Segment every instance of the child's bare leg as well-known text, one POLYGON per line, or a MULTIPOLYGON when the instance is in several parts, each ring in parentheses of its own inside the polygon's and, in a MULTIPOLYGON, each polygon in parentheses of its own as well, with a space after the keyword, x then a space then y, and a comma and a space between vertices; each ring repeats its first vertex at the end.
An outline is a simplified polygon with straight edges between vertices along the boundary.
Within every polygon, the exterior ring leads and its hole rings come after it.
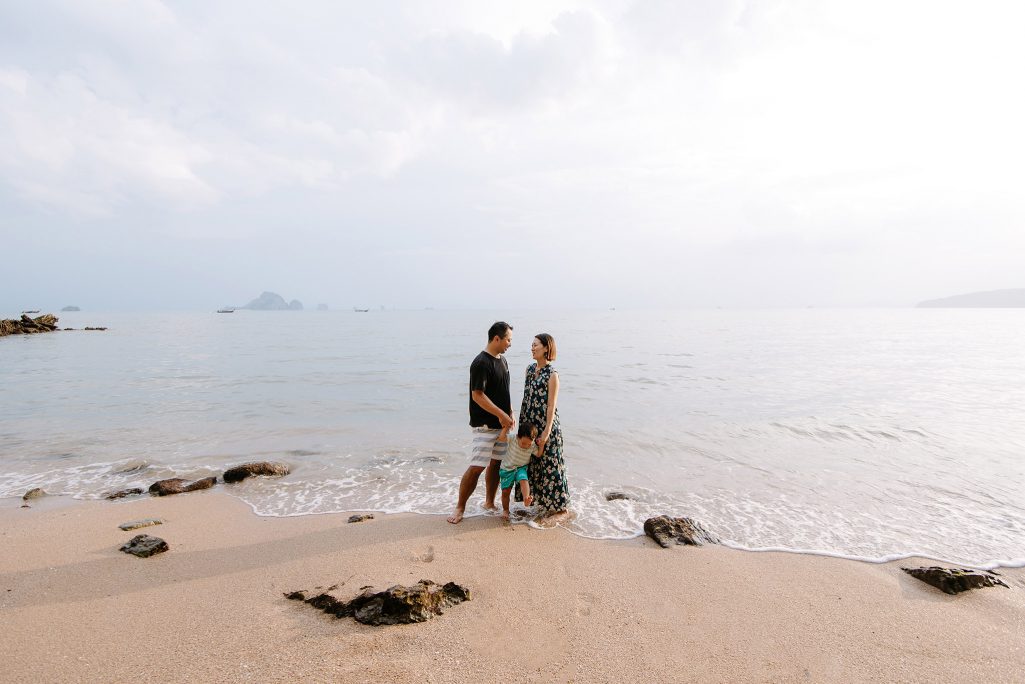
POLYGON ((508 521, 510 517, 510 509, 511 487, 502 489, 502 503, 503 511, 501 515, 501 519, 508 521))
POLYGON ((529 482, 526 480, 521 480, 519 482, 523 500, 524 505, 528 507, 533 504, 533 498, 530 493, 529 482))

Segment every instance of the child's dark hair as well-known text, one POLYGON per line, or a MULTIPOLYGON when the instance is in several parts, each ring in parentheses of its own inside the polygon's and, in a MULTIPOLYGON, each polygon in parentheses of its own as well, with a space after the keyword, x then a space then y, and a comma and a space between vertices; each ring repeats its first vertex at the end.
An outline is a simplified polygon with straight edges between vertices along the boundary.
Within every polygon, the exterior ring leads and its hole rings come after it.
POLYGON ((537 428, 534 424, 527 422, 521 422, 518 427, 517 437, 525 437, 533 439, 537 436, 537 428))

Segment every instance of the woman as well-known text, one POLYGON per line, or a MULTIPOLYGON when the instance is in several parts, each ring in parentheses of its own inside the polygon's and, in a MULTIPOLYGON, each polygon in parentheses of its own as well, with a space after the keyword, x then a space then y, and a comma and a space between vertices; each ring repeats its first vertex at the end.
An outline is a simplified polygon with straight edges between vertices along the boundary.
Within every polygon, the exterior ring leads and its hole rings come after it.
POLYGON ((539 432, 537 456, 531 459, 528 466, 528 479, 535 503, 545 516, 538 522, 552 524, 568 520, 571 516, 568 510, 570 499, 563 455, 563 438, 556 405, 559 391, 559 375, 550 363, 556 359, 556 344, 551 335, 540 333, 532 340, 531 353, 535 363, 528 365, 519 421, 535 424, 539 432))

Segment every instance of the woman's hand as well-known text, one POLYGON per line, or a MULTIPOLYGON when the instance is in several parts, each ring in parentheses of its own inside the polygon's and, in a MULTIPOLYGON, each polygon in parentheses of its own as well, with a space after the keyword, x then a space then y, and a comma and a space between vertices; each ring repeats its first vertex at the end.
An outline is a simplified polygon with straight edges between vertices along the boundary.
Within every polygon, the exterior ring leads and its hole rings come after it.
POLYGON ((538 454, 539 456, 544 454, 545 445, 550 438, 550 430, 547 429, 541 433, 537 440, 538 450, 538 454))

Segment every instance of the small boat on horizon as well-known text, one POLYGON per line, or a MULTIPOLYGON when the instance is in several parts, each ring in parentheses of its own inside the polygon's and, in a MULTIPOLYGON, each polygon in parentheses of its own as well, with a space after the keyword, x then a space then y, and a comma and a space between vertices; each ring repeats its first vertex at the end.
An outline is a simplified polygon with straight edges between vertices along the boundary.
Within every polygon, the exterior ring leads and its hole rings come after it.
POLYGON ((354 307, 354 312, 369 312, 369 309, 362 309, 354 307))
POLYGON ((223 309, 219 309, 218 308, 217 313, 234 313, 235 309, 231 308, 225 308, 223 309))

